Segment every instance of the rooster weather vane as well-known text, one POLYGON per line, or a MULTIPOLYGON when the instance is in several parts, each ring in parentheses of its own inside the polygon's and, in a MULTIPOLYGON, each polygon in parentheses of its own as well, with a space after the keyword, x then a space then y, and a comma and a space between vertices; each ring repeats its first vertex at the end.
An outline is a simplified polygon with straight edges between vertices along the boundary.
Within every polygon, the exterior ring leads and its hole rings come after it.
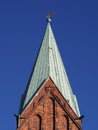
POLYGON ((47 21, 50 22, 51 22, 51 18, 50 18, 54 13, 52 10, 51 12, 47 14, 47 21))

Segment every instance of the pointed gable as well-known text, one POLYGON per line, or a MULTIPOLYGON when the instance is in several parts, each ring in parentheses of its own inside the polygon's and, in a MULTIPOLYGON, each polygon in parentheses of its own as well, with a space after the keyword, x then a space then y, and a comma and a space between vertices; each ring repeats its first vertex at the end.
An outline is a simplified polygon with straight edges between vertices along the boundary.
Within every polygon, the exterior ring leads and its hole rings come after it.
POLYGON ((68 103, 66 99, 64 99, 64 98, 54 83, 50 77, 48 77, 48 78, 41 87, 40 89, 34 98, 32 99, 27 107, 20 116, 19 122, 19 126, 17 130, 19 130, 23 129, 28 130, 28 128, 34 130, 44 129, 48 130, 59 129, 57 130, 69 129, 73 127, 73 125, 75 130, 81 129, 81 121, 72 109, 68 103))
POLYGON ((51 78, 56 85, 59 90, 65 99, 68 100, 70 105, 74 111, 78 116, 80 115, 78 106, 77 101, 74 95, 73 94, 72 90, 70 86, 66 72, 61 58, 57 45, 50 25, 50 22, 48 22, 48 23, 44 37, 42 43, 41 47, 38 54, 37 60, 36 60, 34 68, 32 73, 30 79, 29 83, 23 97, 23 101, 21 107, 21 112, 26 108, 29 103, 37 93, 39 89, 45 80, 49 77, 51 77, 51 78))

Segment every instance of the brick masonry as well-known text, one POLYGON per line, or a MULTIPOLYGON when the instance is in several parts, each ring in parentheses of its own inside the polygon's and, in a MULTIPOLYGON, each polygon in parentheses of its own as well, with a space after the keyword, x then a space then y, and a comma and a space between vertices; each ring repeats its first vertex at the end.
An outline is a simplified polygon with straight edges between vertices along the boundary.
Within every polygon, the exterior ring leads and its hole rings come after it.
POLYGON ((19 114, 19 118, 17 130, 82 130, 81 126, 81 121, 74 112, 68 103, 68 102, 62 95, 55 85, 51 78, 48 78, 42 86, 38 91, 32 100, 21 114, 20 116, 19 114))

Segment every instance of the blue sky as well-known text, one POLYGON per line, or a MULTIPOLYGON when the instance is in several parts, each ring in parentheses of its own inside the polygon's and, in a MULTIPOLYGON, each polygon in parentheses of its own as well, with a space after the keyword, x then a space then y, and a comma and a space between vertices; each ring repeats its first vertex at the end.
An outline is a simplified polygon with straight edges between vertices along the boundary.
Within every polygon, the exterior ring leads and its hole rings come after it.
POLYGON ((77 0, 57 0, 59 1, 53 0, 15 0, 0 0, 0 90, 1 88, 0 95, 0 129, 3 130, 7 129, 10 130, 16 130, 16 124, 14 114, 18 112, 21 96, 24 91, 32 69, 37 53, 45 31, 47 23, 46 18, 47 13, 54 10, 55 14, 52 17, 52 21, 51 25, 59 48, 72 88, 77 97, 80 109, 81 114, 85 115, 83 122, 83 130, 98 130, 98 121, 97 117, 98 109, 98 75, 98 18, 98 4, 97 0, 81 0, 83 1, 77 0))

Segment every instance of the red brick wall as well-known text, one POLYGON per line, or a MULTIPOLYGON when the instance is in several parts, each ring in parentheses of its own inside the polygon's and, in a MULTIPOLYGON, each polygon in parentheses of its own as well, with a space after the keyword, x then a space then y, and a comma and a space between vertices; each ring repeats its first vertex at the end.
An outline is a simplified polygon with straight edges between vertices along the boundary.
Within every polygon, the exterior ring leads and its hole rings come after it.
POLYGON ((17 130, 81 130, 81 122, 80 120, 76 120, 77 116, 73 111, 66 100, 63 97, 50 78, 44 83, 44 84, 40 90, 38 92, 37 97, 36 95, 24 111, 20 116, 19 127, 18 126, 17 130))

